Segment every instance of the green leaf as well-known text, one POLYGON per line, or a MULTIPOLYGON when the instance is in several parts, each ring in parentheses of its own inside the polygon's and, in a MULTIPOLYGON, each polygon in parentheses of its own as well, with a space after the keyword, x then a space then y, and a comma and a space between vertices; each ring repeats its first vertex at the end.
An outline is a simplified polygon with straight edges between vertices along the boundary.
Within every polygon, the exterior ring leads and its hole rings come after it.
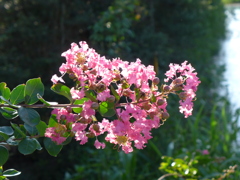
POLYGON ((36 135, 38 132, 37 128, 35 127, 37 126, 31 126, 25 123, 24 122, 24 127, 30 135, 36 135))
MULTIPOLYGON (((1 83, 0 84, 0 96, 1 96, 7 100, 10 98, 10 90, 7 86, 6 88, 7 84, 3 82, 1 83)), ((0 103, 6 103, 2 100, 0 100, 0 103)))
POLYGON ((57 123, 58 125, 58 120, 56 119, 56 115, 52 114, 49 120, 48 127, 56 127, 57 123))
POLYGON ((29 125, 32 126, 32 127, 37 125, 40 121, 40 116, 37 111, 36 111, 32 109, 22 107, 21 106, 18 110, 19 115, 22 121, 23 121, 29 125))
POLYGON ((116 91, 114 87, 112 85, 110 86, 111 90, 112 94, 113 94, 117 101, 121 100, 120 99, 120 96, 119 95, 116 91))
POLYGON ((0 128, 0 132, 4 133, 8 135, 12 135, 14 131, 13 130, 10 126, 1 126, 0 128))
POLYGON ((98 110, 103 117, 111 117, 115 115, 116 113, 115 109, 114 108, 114 103, 112 102, 101 102, 99 106, 99 109, 98 110))
MULTIPOLYGON (((85 102, 89 100, 89 98, 81 98, 83 99, 75 100, 73 104, 76 105, 81 105, 85 102)), ((81 113, 82 111, 82 107, 77 107, 79 108, 72 108, 75 113, 81 113)))
POLYGON ((37 131, 38 131, 38 135, 43 136, 44 136, 47 126, 47 125, 44 121, 40 121, 38 125, 36 125, 37 131))
POLYGON ((20 84, 22 85, 19 85, 12 90, 10 97, 10 102, 13 104, 18 104, 24 101, 25 100, 24 95, 25 84, 20 84))
POLYGON ((140 89, 138 88, 134 88, 135 94, 136 96, 136 100, 139 101, 141 95, 140 94, 140 89))
POLYGON ((18 111, 15 109, 8 107, 1 107, 0 110, 1 113, 4 118, 9 119, 13 119, 17 117, 18 115, 18 111))
POLYGON ((8 140, 9 136, 7 134, 0 132, 0 143, 2 141, 3 142, 8 140))
POLYGON ((26 135, 20 128, 17 124, 11 123, 11 125, 14 129, 15 130, 14 134, 16 138, 25 138, 26 136, 26 135))
POLYGON ((21 174, 21 172, 14 169, 9 169, 3 172, 3 176, 7 177, 11 177, 16 176, 21 174))
POLYGON ((61 150, 63 146, 62 145, 58 145, 49 138, 45 137, 43 143, 44 141, 44 145, 49 154, 55 157, 57 156, 57 155, 61 150))
POLYGON ((8 159, 9 155, 9 153, 6 147, 5 147, 1 145, 0 146, 0 166, 4 165, 8 159))
POLYGON ((42 150, 41 144, 39 142, 36 138, 31 138, 36 141, 37 146, 36 149, 38 150, 42 150))
POLYGON ((96 96, 94 92, 95 91, 90 90, 89 91, 85 91, 85 93, 86 97, 90 99, 91 101, 96 102, 97 102, 96 96))
POLYGON ((31 79, 27 81, 24 91, 25 103, 30 105, 36 103, 38 101, 37 94, 40 94, 42 97, 44 93, 44 85, 42 83, 40 78, 34 78, 36 79, 31 79))
POLYGON ((31 154, 32 153, 37 149, 38 145, 35 139, 32 139, 28 137, 25 138, 21 141, 20 142, 18 145, 18 148, 19 152, 25 155, 31 154))
POLYGON ((70 102, 74 101, 73 100, 70 92, 70 88, 69 88, 66 86, 60 83, 56 84, 54 84, 51 88, 51 90, 60 95, 64 96, 69 99, 70 102))

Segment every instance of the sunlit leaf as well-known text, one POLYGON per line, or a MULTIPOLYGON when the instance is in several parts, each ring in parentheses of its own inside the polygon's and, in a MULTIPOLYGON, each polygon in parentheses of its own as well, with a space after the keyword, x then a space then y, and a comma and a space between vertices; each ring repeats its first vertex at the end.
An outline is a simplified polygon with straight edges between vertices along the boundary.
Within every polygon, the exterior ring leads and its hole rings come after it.
POLYGON ((42 97, 44 93, 44 85, 42 83, 40 78, 34 78, 36 79, 31 79, 27 81, 24 91, 25 103, 30 105, 35 103, 39 100, 37 96, 37 94, 40 94, 42 97))
POLYGON ((13 104, 18 104, 24 101, 25 100, 24 95, 25 84, 20 84, 22 85, 19 85, 12 90, 10 97, 10 102, 13 104))

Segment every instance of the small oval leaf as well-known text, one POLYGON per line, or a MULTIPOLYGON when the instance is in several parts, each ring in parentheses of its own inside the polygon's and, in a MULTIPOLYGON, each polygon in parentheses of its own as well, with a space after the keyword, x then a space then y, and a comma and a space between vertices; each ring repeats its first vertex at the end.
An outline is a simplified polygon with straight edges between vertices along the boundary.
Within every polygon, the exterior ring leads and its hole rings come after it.
POLYGON ((2 132, 8 135, 12 135, 14 131, 13 130, 10 126, 1 126, 0 128, 0 132, 2 132))
POLYGON ((44 145, 49 154, 55 157, 56 157, 61 150, 63 146, 62 145, 58 145, 49 138, 45 137, 44 140, 44 145))
POLYGON ((38 145, 34 139, 31 139, 27 137, 25 138, 21 141, 20 142, 18 145, 18 148, 19 152, 25 155, 31 154, 32 153, 37 149, 38 145))
POLYGON ((44 93, 44 85, 42 83, 40 78, 34 78, 36 79, 31 79, 27 81, 24 91, 25 103, 30 105, 35 103, 39 100, 37 96, 37 94, 41 95, 42 97, 44 93))
POLYGON ((10 97, 10 102, 13 104, 18 104, 24 101, 25 100, 24 95, 25 84, 20 84, 22 85, 19 85, 12 90, 10 97))
POLYGON ((66 86, 60 83, 56 84, 54 84, 51 88, 51 90, 60 95, 62 95, 69 99, 70 103, 71 102, 73 101, 72 96, 70 92, 70 88, 69 88, 66 86))
POLYGON ((21 174, 21 172, 14 169, 9 169, 3 172, 3 176, 7 177, 11 177, 16 176, 21 174))
POLYGON ((5 147, 1 145, 0 146, 0 166, 4 165, 8 159, 9 155, 9 153, 6 147, 5 147))
POLYGON ((23 121, 29 125, 32 126, 32 127, 37 125, 40 121, 40 116, 37 111, 36 111, 32 109, 22 107, 21 106, 18 110, 19 115, 22 121, 23 121))

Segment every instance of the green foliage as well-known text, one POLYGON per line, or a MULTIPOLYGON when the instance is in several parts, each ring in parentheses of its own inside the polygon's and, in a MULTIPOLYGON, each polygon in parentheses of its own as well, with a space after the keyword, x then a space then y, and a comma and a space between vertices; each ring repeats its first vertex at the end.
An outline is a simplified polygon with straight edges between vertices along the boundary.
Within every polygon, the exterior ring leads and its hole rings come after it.
POLYGON ((61 150, 63 146, 61 145, 56 145, 55 141, 54 143, 50 138, 44 138, 44 146, 50 155, 54 156, 56 157, 61 150))
POLYGON ((0 166, 4 165, 8 159, 9 155, 9 153, 6 147, 5 147, 1 145, 0 146, 0 166))
MULTIPOLYGON (((162 155, 177 156, 185 153, 184 148, 192 152, 198 149, 207 149, 213 154, 224 157, 230 161, 240 156, 233 150, 232 145, 236 143, 237 132, 239 131, 236 120, 231 121, 228 108, 216 106, 213 110, 214 104, 222 104, 223 100, 219 100, 213 91, 220 83, 222 70, 216 66, 213 56, 217 54, 219 46, 219 41, 224 35, 224 9, 220 0, 209 1, 201 0, 192 1, 188 0, 154 0, 150 2, 146 0, 129 0, 125 1, 117 0, 62 1, 58 0, 50 1, 32 0, 27 3, 23 0, 16 1, 10 0, 1 0, 0 5, 0 18, 0 81, 8 81, 11 88, 31 77, 41 77, 45 85, 51 86, 50 77, 56 72, 59 65, 59 55, 69 43, 84 40, 88 41, 103 53, 111 57, 118 56, 125 60, 134 60, 137 56, 146 64, 154 64, 156 69, 162 73, 170 62, 179 62, 187 58, 196 67, 202 82, 196 103, 196 110, 193 117, 186 120, 174 114, 158 131, 153 131, 154 138, 146 149, 129 155, 116 152, 112 152, 112 148, 97 151, 90 146, 84 147, 68 146, 64 151, 62 156, 56 152, 48 151, 54 156, 60 156, 60 160, 50 159, 48 155, 44 156, 42 151, 37 155, 28 156, 30 167, 25 160, 16 164, 17 155, 9 164, 27 170, 29 174, 24 175, 23 180, 27 177, 39 179, 61 179, 65 175, 57 169, 64 169, 70 173, 69 179, 128 179, 155 179, 161 175, 157 168, 162 155), (57 168, 53 172, 58 172, 51 175, 45 169, 57 168), (76 155, 81 155, 81 158, 76 158, 76 155), (34 156, 43 155, 39 158, 34 156)), ((6 142, 10 145, 17 146, 21 141, 15 137, 30 137, 37 132, 32 128, 37 127, 39 137, 43 135, 47 127, 46 118, 32 122, 31 118, 21 117, 27 121, 23 126, 17 118, 18 114, 17 106, 25 100, 24 90, 26 85, 20 85, 12 90, 9 98, 6 83, 0 83, 1 103, 13 104, 10 108, 0 107, 1 114, 10 119, 14 118, 13 133, 0 129, 0 139, 6 142)), ((26 97, 28 104, 40 100, 45 106, 49 106, 48 102, 43 102, 41 97, 35 93, 34 98, 26 97)), ((66 86, 66 91, 55 89, 70 101, 69 90, 66 86)), ((54 127, 57 123, 56 117, 51 117, 49 121, 49 127, 54 127)), ((170 103, 170 112, 178 111, 175 104, 170 103)), ((76 106, 83 104, 82 100, 73 102, 76 106)), ((112 89, 111 91, 118 102, 119 97, 112 89)), ((81 112, 81 108, 73 108, 73 112, 81 112)), ((226 168, 229 164, 225 161, 221 168, 226 168)), ((46 91, 45 95, 53 98, 50 93, 46 91)), ((42 112, 43 116, 49 116, 49 113, 42 112)), ((64 101, 60 96, 55 99, 64 101)), ((55 146, 47 143, 47 147, 55 146)), ((23 109, 29 114, 29 110, 23 109)), ((34 117, 38 116, 34 113, 34 117)))
POLYGON ((51 88, 51 90, 58 94, 66 97, 66 99, 67 97, 70 102, 74 101, 73 100, 71 96, 70 89, 66 86, 62 84, 58 83, 59 84, 54 84, 51 88))
POLYGON ((38 100, 37 94, 40 94, 38 95, 43 96, 44 92, 44 85, 42 83, 40 78, 35 78, 37 79, 31 79, 26 82, 26 87, 25 85, 24 93, 25 103, 29 105, 35 104, 39 99, 38 100))

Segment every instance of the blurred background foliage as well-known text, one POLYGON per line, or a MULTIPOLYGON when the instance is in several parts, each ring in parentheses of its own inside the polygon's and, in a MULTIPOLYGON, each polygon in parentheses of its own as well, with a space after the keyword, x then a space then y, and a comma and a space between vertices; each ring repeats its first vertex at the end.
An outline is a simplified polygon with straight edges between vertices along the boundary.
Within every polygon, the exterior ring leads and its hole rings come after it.
MULTIPOLYGON (((129 180, 134 179, 156 179, 164 173, 158 170, 161 160, 161 156, 165 155, 177 157, 197 151, 205 149, 209 150, 211 156, 215 158, 221 157, 223 166, 206 167, 205 175, 216 172, 220 172, 239 161, 238 148, 236 143, 238 127, 237 122, 238 112, 231 114, 228 101, 217 92, 222 88, 221 83, 224 66, 219 66, 217 56, 220 46, 220 42, 225 36, 225 21, 224 6, 222 0, 111 0, 50 0, 46 1, 38 0, 0 0, 0 82, 6 82, 10 88, 25 82, 30 78, 41 77, 44 84, 49 88, 52 84, 50 80, 53 74, 58 73, 58 68, 64 61, 60 54, 70 48, 71 42, 87 41, 90 46, 95 48, 97 52, 110 58, 119 57, 124 60, 133 61, 139 57, 145 65, 154 65, 155 69, 162 80, 165 72, 168 68, 169 63, 180 63, 187 59, 195 67, 202 82, 197 95, 198 99, 195 103, 195 111, 191 118, 185 119, 178 111, 178 103, 173 95, 168 108, 171 116, 164 126, 153 131, 153 138, 144 150, 136 151, 128 155, 113 149, 112 144, 103 150, 95 150, 91 140, 87 145, 81 146, 76 142, 70 144, 65 147, 57 158, 51 157, 44 151, 36 152, 32 155, 24 156, 18 153, 15 147, 11 149, 12 157, 6 166, 22 171, 22 175, 12 179, 18 180, 27 179, 38 180, 42 179, 51 180, 115 179, 129 180)), ((50 101, 61 101, 58 96, 54 97, 50 91, 46 90, 44 98, 50 101)), ((46 120, 49 115, 49 111, 42 111, 42 118, 46 120)), ((240 177, 238 171, 229 178, 240 177)), ((9 123, 1 118, 0 124, 9 123)))

